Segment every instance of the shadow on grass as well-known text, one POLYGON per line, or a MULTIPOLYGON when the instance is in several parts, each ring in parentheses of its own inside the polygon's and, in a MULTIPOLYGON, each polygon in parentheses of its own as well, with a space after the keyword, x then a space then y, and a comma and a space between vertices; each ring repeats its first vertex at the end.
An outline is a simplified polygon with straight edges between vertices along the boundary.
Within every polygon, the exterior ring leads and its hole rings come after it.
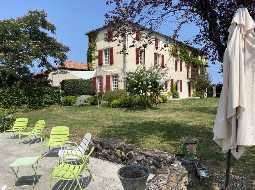
POLYGON ((114 138, 124 140, 129 143, 144 147, 148 142, 149 146, 156 146, 161 148, 162 143, 169 145, 170 149, 165 151, 169 151, 171 148, 176 150, 178 153, 178 147, 182 138, 187 137, 194 137, 198 138, 201 145, 201 154, 202 156, 210 159, 217 158, 219 155, 217 151, 215 151, 216 145, 213 141, 213 136, 212 129, 199 125, 189 125, 188 123, 172 121, 167 122, 159 121, 154 121, 132 122, 131 120, 128 122, 124 122, 119 125, 109 126, 103 128, 98 135, 101 138, 114 138), (150 143, 157 143, 157 145, 150 143))

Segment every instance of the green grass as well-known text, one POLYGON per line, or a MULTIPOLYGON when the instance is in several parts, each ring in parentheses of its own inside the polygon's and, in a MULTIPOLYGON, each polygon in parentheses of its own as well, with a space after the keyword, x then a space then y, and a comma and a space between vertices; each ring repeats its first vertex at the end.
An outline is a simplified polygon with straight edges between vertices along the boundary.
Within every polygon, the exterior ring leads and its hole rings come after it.
MULTIPOLYGON (((171 153, 178 153, 181 138, 191 136, 199 139, 199 149, 202 160, 210 166, 210 170, 214 171, 223 172, 225 160, 224 156, 221 152, 220 148, 213 142, 213 122, 217 111, 218 99, 210 98, 206 100, 188 100, 172 101, 161 105, 153 109, 141 110, 130 110, 102 107, 98 109, 96 106, 78 107, 61 107, 55 106, 35 111, 17 113, 20 115, 29 117, 32 124, 39 119, 45 119, 48 127, 52 127, 58 125, 65 125, 70 127, 72 136, 76 140, 82 137, 85 132, 91 132, 94 136, 104 138, 115 138, 120 139, 128 143, 131 143, 143 148, 156 149, 167 151, 171 153)), ((255 173, 254 165, 255 151, 251 150, 240 160, 234 162, 234 168, 232 172, 242 174, 245 170, 245 173, 255 173)))

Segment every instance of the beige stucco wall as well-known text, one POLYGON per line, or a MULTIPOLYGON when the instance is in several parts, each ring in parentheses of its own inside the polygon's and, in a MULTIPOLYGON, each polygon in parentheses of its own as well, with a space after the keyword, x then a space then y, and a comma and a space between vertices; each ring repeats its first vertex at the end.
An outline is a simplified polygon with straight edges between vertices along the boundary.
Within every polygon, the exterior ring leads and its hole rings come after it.
POLYGON ((48 77, 48 81, 49 80, 51 81, 51 85, 55 87, 59 87, 60 86, 60 82, 64 80, 73 79, 81 79, 73 75, 70 74, 70 73, 63 71, 59 71, 61 72, 53 71, 55 72, 51 72, 48 77))
MULTIPOLYGON (((145 50, 145 64, 146 68, 152 67, 154 64, 154 53, 164 54, 164 61, 166 66, 167 76, 167 80, 174 79, 174 83, 178 80, 182 80, 182 92, 179 91, 181 98, 185 98, 189 97, 188 86, 188 82, 190 81, 187 77, 187 68, 185 63, 183 63, 182 72, 180 72, 179 63, 178 66, 178 70, 179 71, 175 72, 175 58, 169 54, 168 48, 162 48, 166 42, 166 40, 163 36, 157 35, 156 36, 159 40, 159 47, 157 51, 155 48, 155 43, 148 44, 145 50)), ((122 48, 122 44, 117 41, 111 42, 107 42, 105 39, 105 33, 107 33, 106 29, 98 33, 97 40, 96 39, 97 50, 113 47, 114 61, 114 65, 106 65, 98 66, 98 59, 94 60, 94 64, 96 65, 96 76, 103 76, 105 80, 105 75, 111 75, 118 74, 119 78, 119 88, 122 89, 124 88, 123 77, 123 54, 119 54, 122 48)), ((140 47, 139 42, 136 42, 135 47, 128 48, 127 51, 128 54, 126 58, 127 62, 126 67, 126 72, 130 72, 135 71, 138 65, 136 65, 136 47, 140 47)), ((128 36, 127 39, 127 47, 131 46, 134 37, 128 36)), ((105 82, 104 80, 103 85, 105 91, 105 82)), ((170 82, 169 87, 170 89, 170 82)))

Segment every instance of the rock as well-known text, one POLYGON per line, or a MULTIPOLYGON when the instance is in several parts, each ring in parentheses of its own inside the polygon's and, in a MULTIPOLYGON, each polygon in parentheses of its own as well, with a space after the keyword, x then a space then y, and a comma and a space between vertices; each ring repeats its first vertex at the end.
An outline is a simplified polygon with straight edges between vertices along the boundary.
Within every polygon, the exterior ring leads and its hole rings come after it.
POLYGON ((146 190, 187 190, 188 180, 188 173, 186 169, 182 166, 180 162, 176 161, 176 162, 163 171, 165 173, 157 174, 151 179, 147 185, 147 186, 146 190))

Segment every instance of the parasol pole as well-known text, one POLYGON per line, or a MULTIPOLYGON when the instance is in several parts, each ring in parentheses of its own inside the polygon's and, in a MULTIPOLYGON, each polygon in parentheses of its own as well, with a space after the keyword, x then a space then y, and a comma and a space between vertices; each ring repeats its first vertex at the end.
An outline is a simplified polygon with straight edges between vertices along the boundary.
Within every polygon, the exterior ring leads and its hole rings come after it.
MULTIPOLYGON (((229 186, 230 173, 231 163, 231 149, 229 149, 227 155, 226 166, 226 170, 225 185, 225 190, 228 190, 229 186)), ((238 122, 237 114, 238 112, 238 108, 236 108, 236 140, 237 138, 238 122)), ((239 8, 244 8, 244 6, 245 5, 241 4, 240 3, 239 8)), ((238 145, 236 148, 236 152, 238 152, 238 145)))

